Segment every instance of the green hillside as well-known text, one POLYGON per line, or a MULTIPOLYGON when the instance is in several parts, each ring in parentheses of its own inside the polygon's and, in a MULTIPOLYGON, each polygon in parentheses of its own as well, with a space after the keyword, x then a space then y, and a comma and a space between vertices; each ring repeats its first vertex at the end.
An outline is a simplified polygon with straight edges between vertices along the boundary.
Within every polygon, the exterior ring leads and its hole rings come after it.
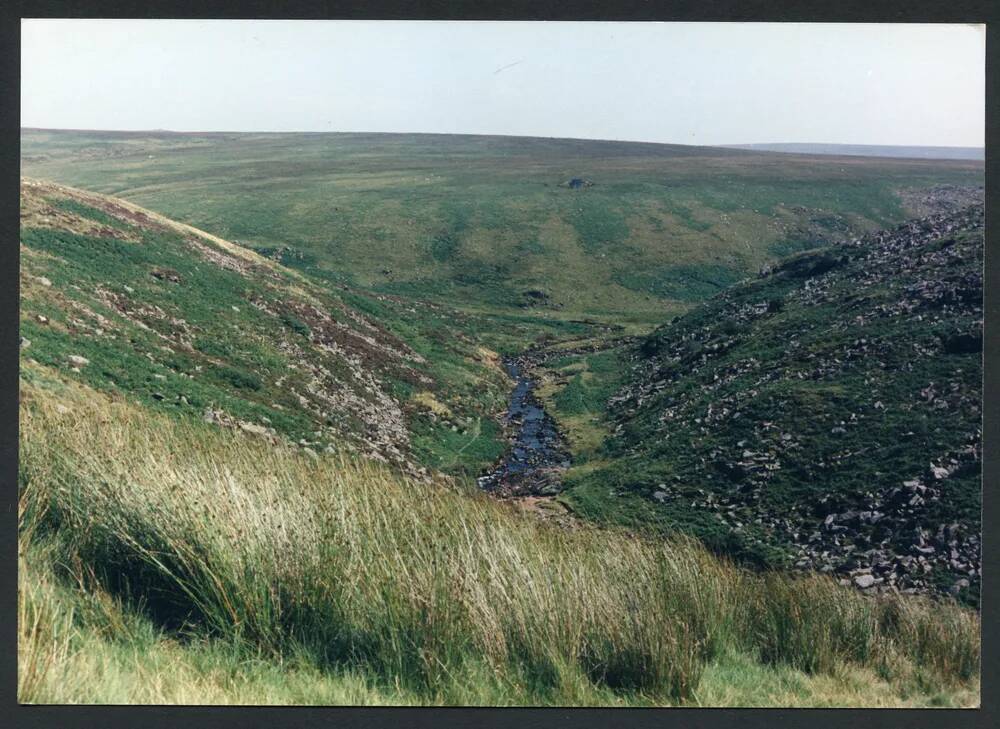
POLYGON ((569 529, 526 517, 493 497, 440 483, 420 483, 373 463, 279 447, 245 433, 161 412, 99 392, 58 368, 27 361, 20 389, 18 605, 18 698, 23 703, 348 704, 683 706, 976 706, 979 692, 979 616, 973 611, 916 597, 869 598, 819 575, 800 580, 783 574, 757 575, 719 560, 688 539, 647 539, 591 527, 569 529))
MULTIPOLYGON (((21 702, 684 706, 975 706, 979 704, 983 227, 981 162, 790 156, 694 147, 572 140, 414 135, 101 133, 24 130, 21 185, 18 692, 21 702), (550 469, 559 495, 506 500, 475 487, 473 479, 516 447, 524 425, 504 416, 514 382, 502 367, 515 360, 538 384, 513 376, 555 419, 573 462, 550 469)), ((523 421, 549 422, 534 400, 523 421)))
POLYGON ((579 513, 601 520, 694 534, 718 550, 758 564, 828 572, 860 588, 950 592, 974 603, 978 598, 980 550, 983 276, 983 210, 981 205, 921 219, 897 228, 788 258, 754 280, 732 287, 629 347, 548 364, 559 380, 550 396, 553 410, 572 433, 598 433, 582 443, 563 498, 579 513))
MULTIPOLYGON (((58 369, 71 378, 180 417, 204 419, 275 442, 293 442, 315 453, 330 449, 388 460, 414 474, 434 470, 474 476, 500 455, 504 441, 495 416, 505 402, 508 387, 492 349, 517 349, 547 328, 509 318, 478 316, 431 304, 316 284, 272 261, 216 237, 114 199, 47 183, 27 181, 21 187, 21 317, 22 357, 58 369)), ((584 328, 578 324, 552 324, 547 331, 566 335, 584 328)))
POLYGON ((522 311, 536 316, 560 318, 599 317, 617 323, 655 324, 734 283, 769 260, 850 233, 894 224, 921 211, 918 191, 940 184, 982 185, 982 162, 780 155, 727 149, 601 141, 445 135, 333 134, 173 134, 23 130, 21 167, 26 175, 116 195, 339 282, 471 308, 522 311))

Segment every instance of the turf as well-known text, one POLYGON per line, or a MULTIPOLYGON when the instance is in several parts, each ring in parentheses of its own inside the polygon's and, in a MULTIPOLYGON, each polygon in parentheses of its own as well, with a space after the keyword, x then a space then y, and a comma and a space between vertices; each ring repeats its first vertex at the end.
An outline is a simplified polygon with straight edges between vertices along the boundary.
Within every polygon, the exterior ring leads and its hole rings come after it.
POLYGON ((596 317, 619 323, 656 323, 757 269, 763 262, 833 236, 899 222, 909 214, 897 191, 948 183, 982 185, 982 162, 785 155, 725 149, 599 141, 445 135, 340 134, 172 134, 22 131, 23 173, 119 196, 262 251, 280 251, 281 260, 335 282, 350 283, 379 291, 493 310, 516 310, 525 305, 525 291, 542 290, 548 298, 528 310, 532 315, 560 318, 596 317), (574 190, 565 182, 576 176, 594 184, 574 190))

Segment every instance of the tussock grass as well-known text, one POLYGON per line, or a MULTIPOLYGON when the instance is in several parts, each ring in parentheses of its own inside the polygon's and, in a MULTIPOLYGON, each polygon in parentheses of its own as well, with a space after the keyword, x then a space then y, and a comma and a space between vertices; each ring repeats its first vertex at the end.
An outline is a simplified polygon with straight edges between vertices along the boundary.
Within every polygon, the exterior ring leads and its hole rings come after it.
MULTIPOLYGON (((374 464, 332 457, 317 460, 205 426, 156 416, 124 402, 65 395, 58 409, 52 395, 35 385, 22 387, 20 498, 22 560, 20 595, 20 700, 51 700, 69 668, 117 645, 157 645, 144 660, 164 671, 181 645, 195 646, 207 670, 243 676, 240 698, 254 681, 270 686, 283 675, 313 688, 300 694, 260 689, 275 701, 344 701, 413 703, 679 703, 696 700, 705 667, 734 652, 759 665, 786 666, 809 674, 833 674, 849 665, 870 670, 905 691, 975 684, 979 661, 979 617, 955 605, 894 597, 871 600, 826 580, 752 574, 720 561, 691 540, 652 541, 595 528, 561 529, 524 516, 476 492, 414 483, 374 464), (337 690, 315 688, 325 675, 343 677, 337 690), (271 668, 272 674, 246 666, 251 659, 271 668)), ((165 687, 159 694, 121 688, 125 696, 217 701, 233 698, 188 664, 193 694, 165 687)))

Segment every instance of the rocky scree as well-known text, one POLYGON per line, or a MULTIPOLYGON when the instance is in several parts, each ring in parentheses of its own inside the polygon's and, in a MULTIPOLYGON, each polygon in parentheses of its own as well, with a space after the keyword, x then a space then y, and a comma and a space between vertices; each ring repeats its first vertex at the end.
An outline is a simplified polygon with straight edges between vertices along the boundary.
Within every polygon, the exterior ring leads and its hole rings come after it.
POLYGON ((665 510, 686 514, 690 523, 714 523, 737 537, 742 547, 785 566, 834 573, 840 580, 866 590, 943 591, 976 603, 980 578, 980 541, 983 276, 983 206, 973 205, 793 257, 763 271, 758 279, 736 286, 653 333, 633 349, 631 381, 609 403, 618 431, 606 450, 618 459, 620 495, 644 495, 665 510))

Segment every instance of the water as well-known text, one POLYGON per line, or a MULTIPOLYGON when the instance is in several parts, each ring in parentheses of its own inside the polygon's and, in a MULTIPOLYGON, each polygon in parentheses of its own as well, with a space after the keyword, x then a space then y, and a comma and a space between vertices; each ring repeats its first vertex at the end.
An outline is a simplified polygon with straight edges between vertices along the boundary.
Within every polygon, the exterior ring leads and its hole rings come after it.
POLYGON ((512 432, 510 448, 497 465, 485 476, 478 479, 479 486, 489 492, 505 496, 537 494, 544 495, 558 493, 561 474, 569 465, 569 457, 565 449, 563 439, 553 419, 547 414, 534 394, 536 384, 527 373, 528 361, 523 357, 503 359, 504 367, 515 383, 506 415, 507 428, 512 432))

